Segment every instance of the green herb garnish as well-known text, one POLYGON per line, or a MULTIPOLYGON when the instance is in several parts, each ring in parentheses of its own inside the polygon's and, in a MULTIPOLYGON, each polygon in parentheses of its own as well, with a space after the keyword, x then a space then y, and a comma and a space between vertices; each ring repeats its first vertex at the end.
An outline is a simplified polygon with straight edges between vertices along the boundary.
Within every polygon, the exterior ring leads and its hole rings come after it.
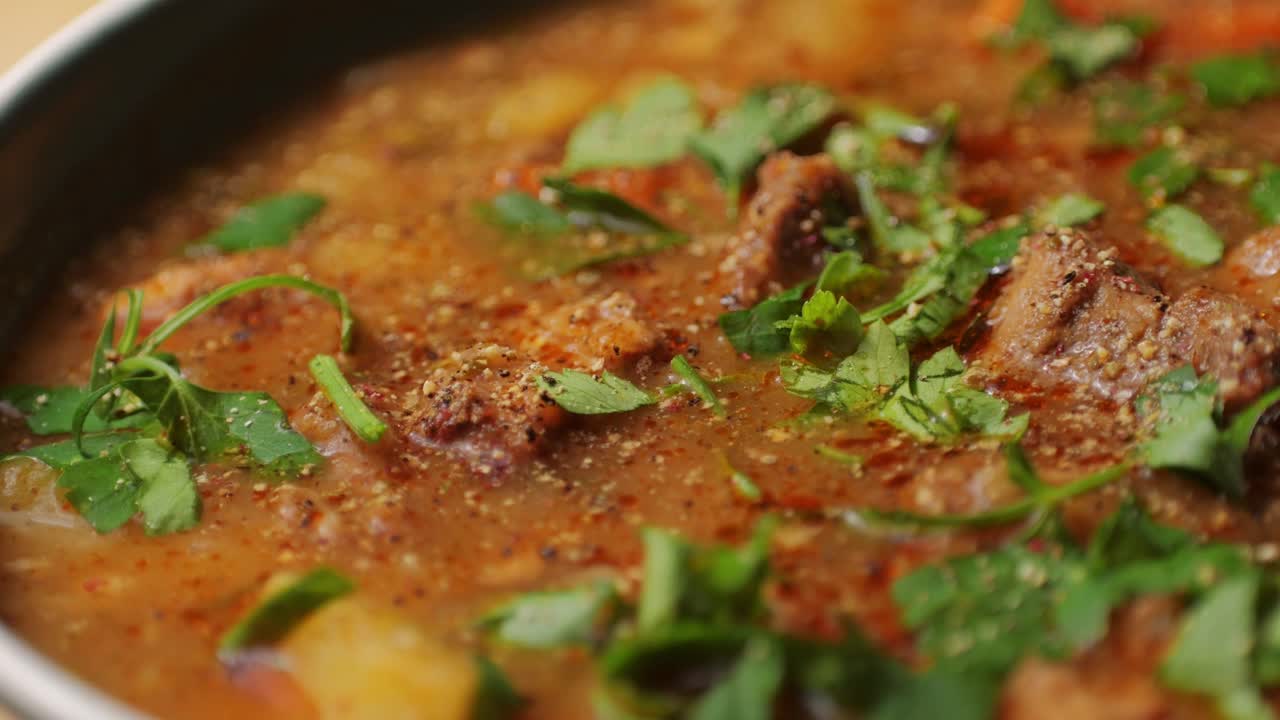
POLYGON ((513 191, 500 195, 488 204, 478 204, 475 209, 478 216, 521 242, 516 248, 525 259, 520 268, 529 278, 541 280, 590 267, 643 256, 688 243, 688 236, 674 230, 651 215, 609 192, 572 183, 565 179, 544 179, 544 187, 555 195, 557 207, 546 204, 527 194, 513 191))
POLYGON ((563 171, 569 173, 601 168, 646 168, 674 161, 685 154, 689 141, 703 126, 693 91, 687 84, 673 77, 664 77, 638 92, 623 107, 612 106, 599 109, 574 129, 567 143, 563 171))
POLYGON ((602 639, 619 608, 617 595, 610 583, 602 582, 574 590, 539 592, 522 595, 486 614, 477 625, 505 643, 530 648, 551 648, 575 645, 594 646, 602 639))
POLYGON ((786 84, 756 89, 747 94, 737 106, 721 112, 710 126, 693 137, 691 147, 713 170, 727 194, 730 208, 736 210, 742 188, 752 173, 768 154, 797 141, 816 128, 833 114, 836 108, 835 98, 826 90, 812 85, 786 84))
POLYGON ((378 442, 388 427, 365 404, 343 375, 334 358, 328 355, 317 355, 309 362, 309 369, 313 377, 333 404, 342 419, 363 441, 371 443, 378 442))
POLYGON ((1035 222, 1039 227, 1052 226, 1060 228, 1072 227, 1083 224, 1101 215, 1105 210, 1105 205, 1098 201, 1086 195, 1078 193, 1067 193, 1052 200, 1037 212, 1035 216, 1035 222))
POLYGON ((330 568, 317 568, 268 595, 249 613, 224 634, 219 643, 219 653, 225 656, 245 649, 271 645, 278 642, 312 613, 327 604, 354 591, 355 585, 348 579, 330 568))
POLYGON ((1095 96, 1093 105, 1095 138, 1098 143, 1104 146, 1136 147, 1142 144, 1149 130, 1168 123, 1182 110, 1186 103, 1185 97, 1180 94, 1163 92, 1145 84, 1117 80, 1095 96))
POLYGON ((1147 229, 1163 243, 1166 248, 1190 265, 1200 267, 1214 264, 1222 259, 1225 246, 1221 236, 1197 213, 1181 205, 1173 204, 1161 208, 1153 213, 1147 221, 1147 229))
POLYGON ((1235 415, 1229 423, 1224 422, 1217 396, 1218 384, 1209 377, 1198 377, 1192 367, 1185 366, 1169 373, 1154 382, 1137 402, 1139 413, 1155 419, 1152 436, 1140 446, 1145 463, 1151 467, 1173 469, 1199 478, 1232 497, 1241 498, 1247 489, 1244 471, 1244 455, 1258 421, 1270 406, 1280 401, 1280 389, 1272 390, 1235 415))
POLYGON ((683 355, 678 355, 672 359, 670 364, 673 371, 680 376, 689 389, 701 399, 705 405, 713 411, 718 417, 725 417, 727 413, 722 402, 720 401, 711 385, 683 355))
POLYGON ((1191 75, 1204 89, 1207 97, 1214 106, 1236 106, 1280 94, 1280 68, 1270 53, 1264 51, 1251 54, 1224 55, 1203 60, 1194 64, 1191 69, 1191 75))
POLYGON ((658 402, 653 396, 624 379, 605 371, 599 378, 576 370, 547 373, 539 377, 537 381, 539 387, 562 408, 574 414, 605 414, 629 411, 658 402))
POLYGON ((1129 171, 1129 180, 1138 190, 1149 205, 1159 206, 1174 199, 1188 189, 1200 175, 1200 169, 1186 152, 1169 146, 1162 146, 1137 159, 1129 171))
POLYGON ((1269 225, 1280 225, 1280 167, 1270 163, 1265 163, 1260 170, 1258 179, 1250 193, 1250 201, 1253 208, 1263 222, 1269 225))
POLYGON ((93 352, 90 386, 86 388, 40 391, 27 387, 6 390, 6 400, 31 412, 36 421, 28 423, 48 433, 69 433, 73 437, 10 455, 33 458, 60 472, 59 485, 67 489, 70 502, 100 533, 116 529, 140 511, 147 533, 157 534, 189 529, 199 520, 200 500, 190 473, 189 463, 223 460, 246 461, 261 471, 297 475, 323 461, 308 441, 289 427, 282 408, 264 392, 219 392, 195 385, 182 376, 172 355, 159 351, 159 345, 200 314, 243 293, 273 286, 307 291, 334 305, 341 314, 343 347, 349 346, 353 323, 345 298, 338 292, 295 276, 269 275, 231 283, 191 302, 138 342, 142 299, 140 292, 130 290, 127 320, 117 341, 115 313, 110 314, 93 352))
POLYGON ((730 312, 719 316, 718 323, 735 350, 753 356, 767 356, 786 351, 790 345, 790 330, 777 325, 800 312, 804 304, 803 296, 808 287, 808 283, 796 286, 764 300, 749 309, 730 312))
POLYGON ((240 209, 225 225, 206 236, 196 244, 214 247, 223 253, 231 253, 287 245, 296 233, 300 229, 326 206, 327 202, 324 197, 315 194, 298 192, 279 195, 256 201, 240 209))

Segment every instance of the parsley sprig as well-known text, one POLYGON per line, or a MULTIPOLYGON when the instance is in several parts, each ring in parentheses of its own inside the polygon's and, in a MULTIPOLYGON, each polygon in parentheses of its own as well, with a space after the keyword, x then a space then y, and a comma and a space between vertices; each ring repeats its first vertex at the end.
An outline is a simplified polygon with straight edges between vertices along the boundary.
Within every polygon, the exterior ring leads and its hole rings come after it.
POLYGON ((283 410, 269 395, 259 392, 221 392, 201 387, 184 378, 174 357, 159 350, 163 343, 197 316, 242 294, 266 288, 288 288, 310 293, 333 305, 340 313, 342 348, 349 349, 355 324, 345 297, 333 289, 290 275, 264 275, 231 283, 193 301, 140 340, 142 292, 129 290, 127 317, 117 340, 115 308, 111 311, 93 351, 90 380, 86 388, 9 388, 3 395, 28 414, 28 426, 40 435, 71 434, 71 439, 55 441, 6 456, 33 458, 59 472, 58 485, 67 491, 68 500, 98 532, 111 532, 140 512, 148 534, 159 534, 190 529, 198 523, 201 505, 191 474, 191 464, 232 460, 271 475, 298 475, 318 465, 323 460, 306 439, 289 427, 283 410))

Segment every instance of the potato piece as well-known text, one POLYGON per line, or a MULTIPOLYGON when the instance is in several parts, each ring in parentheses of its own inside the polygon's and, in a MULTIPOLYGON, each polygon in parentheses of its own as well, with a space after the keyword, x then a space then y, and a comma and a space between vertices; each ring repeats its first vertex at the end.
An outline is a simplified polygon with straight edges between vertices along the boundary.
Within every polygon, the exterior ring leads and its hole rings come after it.
POLYGON ((280 648, 294 675, 324 720, 465 720, 469 715, 477 681, 475 667, 469 655, 446 647, 426 635, 422 630, 393 612, 353 596, 326 605, 292 631, 280 648))
POLYGON ((560 71, 541 74, 506 92, 492 110, 487 127, 492 138, 542 138, 567 129, 590 111, 603 93, 600 83, 580 73, 560 71))

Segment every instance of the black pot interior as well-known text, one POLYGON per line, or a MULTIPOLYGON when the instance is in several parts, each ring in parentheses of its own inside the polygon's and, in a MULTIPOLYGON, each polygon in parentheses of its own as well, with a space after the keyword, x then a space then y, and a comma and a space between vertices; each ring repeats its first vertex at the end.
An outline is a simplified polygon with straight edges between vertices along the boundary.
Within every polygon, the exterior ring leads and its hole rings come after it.
POLYGON ((490 28, 551 4, 492 1, 469 3, 393 0, 360 5, 332 0, 260 2, 256 0, 222 0, 218 2, 155 2, 25 88, 17 103, 0 116, 0 363, 20 336, 40 334, 27 323, 32 310, 60 276, 63 267, 105 229, 120 221, 141 197, 228 140, 328 80, 342 67, 405 46, 490 28))

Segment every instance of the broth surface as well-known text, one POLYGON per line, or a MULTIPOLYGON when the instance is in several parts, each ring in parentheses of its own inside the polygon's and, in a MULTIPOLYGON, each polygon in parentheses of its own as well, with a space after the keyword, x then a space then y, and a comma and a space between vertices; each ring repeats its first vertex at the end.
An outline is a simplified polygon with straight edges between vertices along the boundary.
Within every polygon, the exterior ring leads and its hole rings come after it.
MULTIPOLYGON (((311 356, 338 351, 333 309, 297 293, 274 290, 239 298, 195 320, 167 344, 187 377, 209 388, 267 391, 326 459, 315 474, 277 484, 230 465, 196 467, 204 519, 190 532, 150 538, 138 523, 99 536, 55 493, 49 471, 26 460, 0 466, 0 618, 42 651, 96 685, 161 718, 315 717, 315 710, 279 676, 229 670, 217 660, 216 643, 273 573, 329 565, 352 577, 363 595, 397 610, 448 643, 469 646, 477 614, 514 593, 606 576, 633 592, 639 579, 641 527, 670 527, 697 541, 741 542, 766 512, 782 518, 772 558, 778 582, 769 597, 777 625, 798 633, 838 636, 841 617, 854 617, 883 645, 906 660, 914 653, 887 590, 894 579, 927 561, 989 545, 991 533, 879 536, 856 532, 840 520, 839 510, 866 507, 965 513, 1016 498, 995 439, 924 445, 885 425, 851 421, 793 424, 812 404, 785 391, 772 358, 745 358, 728 343, 716 320, 726 307, 707 284, 737 228, 709 169, 690 158, 648 172, 600 171, 585 174, 693 236, 688 245, 543 281, 523 277, 520 252, 477 216, 474 205, 556 171, 567 133, 591 110, 667 73, 688 81, 705 107, 728 107, 750 86, 801 80, 926 116, 942 103, 956 102, 960 118, 952 172, 959 197, 999 218, 1068 191, 1085 192, 1108 206, 1089 232, 1170 294, 1205 285, 1239 295, 1277 324, 1265 289, 1254 292, 1229 265, 1191 270, 1144 231, 1145 209, 1126 178, 1134 152, 1092 149, 1091 101, 1072 92, 1027 109, 1011 101, 1039 56, 993 49, 983 41, 983 11, 973 2, 655 0, 572 5, 519 24, 351 68, 322 92, 265 120, 260 130, 156 195, 73 266, 0 375, 0 384, 83 384, 90 354, 117 289, 145 289, 144 331, 196 296, 226 282, 267 272, 303 275, 345 293, 359 322, 356 348, 343 365, 356 388, 387 390, 400 410, 426 403, 425 370, 471 348, 505 344, 540 317, 621 291, 632 297, 659 339, 654 349, 616 372, 652 391, 678 380, 666 362, 683 353, 716 383, 729 417, 720 420, 686 394, 634 412, 575 418, 532 457, 510 463, 399 442, 363 443, 343 424, 306 370, 311 356), (291 190, 321 193, 329 206, 286 247, 218 257, 188 257, 186 248, 256 198, 291 190), (766 502, 744 502, 727 480, 729 466, 754 478, 766 502), (820 443, 866 458, 856 471, 814 453, 820 443)), ((1115 485, 1067 504, 1068 525, 1085 534, 1131 491, 1162 520, 1215 538, 1275 549, 1280 533, 1275 474, 1260 478, 1244 505, 1172 474, 1141 470, 1115 485)), ((1063 482, 1113 463, 1131 449, 1136 425, 1125 403, 1075 396, 993 378, 988 388, 1032 417, 1023 445, 1048 482, 1063 482)), ((587 718, 591 665, 585 653, 500 650, 496 656, 531 703, 528 718, 587 718)), ((1110 5, 1160 18, 1166 28, 1142 50, 1144 67, 1183 63, 1221 49, 1279 39, 1189 30, 1233 3, 1134 0, 1110 5)), ((1200 137, 1244 168, 1280 158, 1280 100, 1206 113, 1200 137)), ((1181 201, 1210 220, 1232 251, 1257 231, 1256 220, 1232 188, 1202 181, 1181 201)), ((1120 654, 1097 653, 1072 662, 1086 672, 1125 679, 1151 673, 1120 654)), ((23 448, 34 440, 13 413, 0 413, 0 448, 23 448)), ((1095 691, 1119 699, 1157 691, 1152 683, 1116 681, 1095 691)), ((868 306, 893 293, 890 280, 862 300, 868 306)), ((1103 15, 1096 3, 1066 3, 1087 17, 1103 15)), ((930 348, 962 339, 966 319, 930 348)), ((1004 287, 996 278, 978 300, 989 304, 1004 287)))

